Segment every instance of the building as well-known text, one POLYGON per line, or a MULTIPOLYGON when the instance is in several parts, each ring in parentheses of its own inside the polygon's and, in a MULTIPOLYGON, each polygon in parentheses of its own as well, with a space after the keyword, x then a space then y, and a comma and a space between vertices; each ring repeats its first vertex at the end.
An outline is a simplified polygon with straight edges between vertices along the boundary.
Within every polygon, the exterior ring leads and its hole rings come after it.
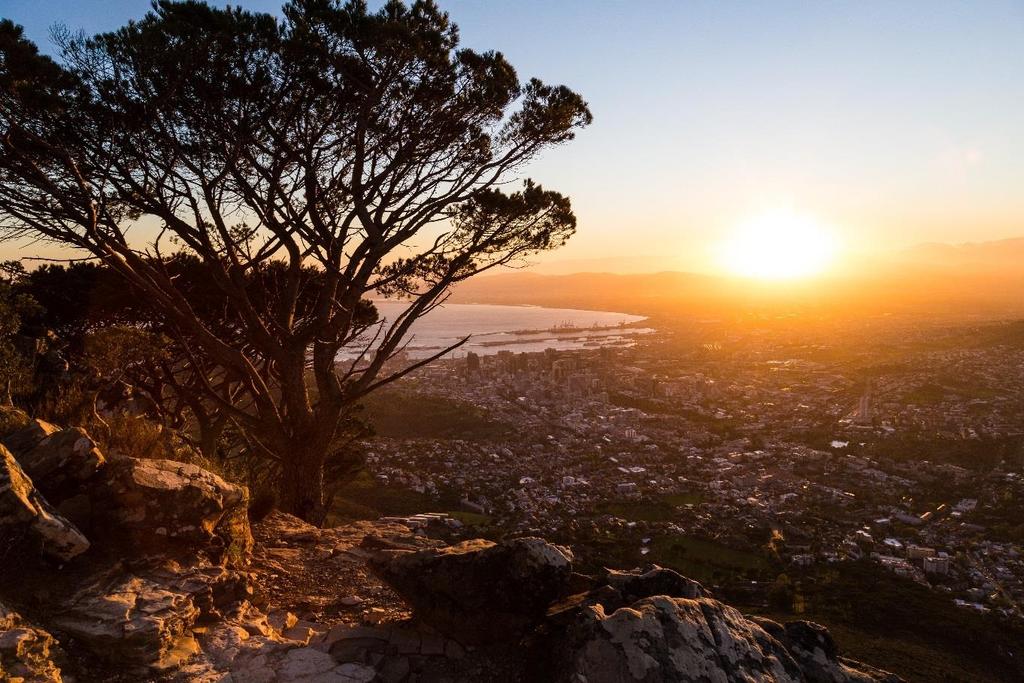
POLYGON ((932 557, 936 555, 935 549, 911 544, 907 548, 907 553, 908 559, 913 560, 923 559, 932 557))
POLYGON ((942 555, 923 558, 923 569, 926 574, 943 575, 948 575, 950 568, 950 558, 944 554, 942 555))

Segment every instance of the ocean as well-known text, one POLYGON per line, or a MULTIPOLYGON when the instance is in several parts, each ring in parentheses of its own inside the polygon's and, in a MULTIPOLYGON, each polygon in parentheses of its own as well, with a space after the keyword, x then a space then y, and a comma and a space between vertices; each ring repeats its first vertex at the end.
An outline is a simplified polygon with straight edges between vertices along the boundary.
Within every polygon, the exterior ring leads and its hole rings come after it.
MULTIPOLYGON (((411 340, 407 348, 410 358, 420 358, 429 356, 453 344, 466 335, 473 335, 469 341, 449 356, 460 357, 471 351, 483 355, 509 350, 516 352, 533 352, 551 348, 559 350, 631 345, 638 335, 648 333, 653 329, 632 325, 646 319, 642 316, 612 312, 540 307, 478 304, 445 304, 417 321, 410 331, 411 340)), ((375 301, 382 318, 391 321, 404 310, 406 303, 392 301, 375 301)))

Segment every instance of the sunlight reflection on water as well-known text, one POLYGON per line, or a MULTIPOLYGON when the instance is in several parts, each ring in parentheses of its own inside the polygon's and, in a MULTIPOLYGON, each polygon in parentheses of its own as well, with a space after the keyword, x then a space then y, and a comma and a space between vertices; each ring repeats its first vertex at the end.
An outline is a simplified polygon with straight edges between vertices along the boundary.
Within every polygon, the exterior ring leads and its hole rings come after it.
MULTIPOLYGON (((620 327, 646 320, 644 316, 613 312, 539 307, 480 304, 446 304, 416 322, 411 331, 412 340, 407 349, 411 357, 425 357, 451 345, 468 334, 474 335, 469 342, 453 353, 457 358, 471 351, 484 355, 506 350, 517 352, 535 352, 550 348, 563 350, 627 345, 633 343, 635 336, 654 331, 645 327, 620 327)), ((390 321, 404 309, 405 303, 377 300, 376 304, 382 317, 390 321)))

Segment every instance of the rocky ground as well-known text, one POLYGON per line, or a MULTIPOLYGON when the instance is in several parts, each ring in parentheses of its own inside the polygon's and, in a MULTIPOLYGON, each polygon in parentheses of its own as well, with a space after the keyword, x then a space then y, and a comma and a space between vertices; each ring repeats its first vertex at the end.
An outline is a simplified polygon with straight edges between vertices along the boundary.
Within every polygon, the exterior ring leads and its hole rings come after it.
POLYGON ((512 538, 497 544, 477 539, 450 547, 394 523, 364 522, 323 530, 276 511, 250 527, 247 492, 200 468, 168 460, 106 459, 84 431, 60 428, 5 408, 0 411, 0 681, 328 682, 559 681, 578 683, 689 681, 896 681, 896 677, 841 658, 827 630, 806 621, 787 624, 748 618, 709 595, 699 584, 658 566, 586 576, 574 572, 572 552, 537 538, 512 538))

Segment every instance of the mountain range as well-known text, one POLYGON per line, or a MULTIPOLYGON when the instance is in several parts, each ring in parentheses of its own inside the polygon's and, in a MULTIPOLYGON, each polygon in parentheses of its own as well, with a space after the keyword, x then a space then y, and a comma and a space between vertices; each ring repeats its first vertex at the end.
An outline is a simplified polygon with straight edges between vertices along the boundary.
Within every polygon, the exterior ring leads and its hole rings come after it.
POLYGON ((584 272, 560 275, 541 274, 523 270, 476 278, 461 284, 454 293, 452 302, 582 308, 646 314, 780 314, 801 311, 826 315, 844 313, 875 315, 901 312, 976 317, 1015 317, 1024 315, 1024 237, 1004 240, 956 245, 929 243, 850 264, 840 272, 810 281, 764 281, 707 274, 671 271, 651 273, 584 272))

